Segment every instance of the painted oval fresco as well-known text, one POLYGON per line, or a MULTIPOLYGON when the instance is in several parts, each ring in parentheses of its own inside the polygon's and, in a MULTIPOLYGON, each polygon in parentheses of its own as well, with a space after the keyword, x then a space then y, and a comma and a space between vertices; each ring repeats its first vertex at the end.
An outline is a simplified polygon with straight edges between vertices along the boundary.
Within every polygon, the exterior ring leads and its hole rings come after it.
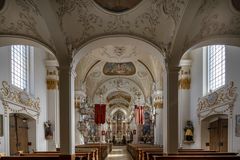
POLYGON ((136 73, 136 69, 133 63, 132 62, 118 63, 114 63, 108 62, 104 65, 103 69, 103 73, 106 75, 134 75, 136 73))
POLYGON ((107 10, 112 12, 119 13, 129 10, 133 8, 141 2, 143 0, 94 0, 98 5, 107 10))

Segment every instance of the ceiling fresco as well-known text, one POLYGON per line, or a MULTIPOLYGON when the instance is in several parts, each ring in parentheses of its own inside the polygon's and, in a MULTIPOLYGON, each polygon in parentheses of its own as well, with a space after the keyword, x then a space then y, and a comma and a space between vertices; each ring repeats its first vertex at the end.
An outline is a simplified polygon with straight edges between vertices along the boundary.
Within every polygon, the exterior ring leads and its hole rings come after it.
POLYGON ((112 63, 108 62, 104 65, 103 69, 103 73, 106 75, 133 75, 136 73, 136 69, 133 63, 132 62, 118 63, 112 63))

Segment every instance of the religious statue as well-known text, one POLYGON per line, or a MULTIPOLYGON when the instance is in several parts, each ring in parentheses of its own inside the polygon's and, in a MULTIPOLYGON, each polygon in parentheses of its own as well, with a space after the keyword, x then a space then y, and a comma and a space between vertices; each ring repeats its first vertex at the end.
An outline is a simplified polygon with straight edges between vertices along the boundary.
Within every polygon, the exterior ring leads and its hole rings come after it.
POLYGON ((192 123, 189 119, 186 123, 186 125, 184 129, 184 141, 187 142, 193 142, 193 136, 194 128, 192 123))
POLYGON ((45 136, 46 139, 48 140, 53 139, 53 125, 49 120, 45 122, 44 122, 45 136))

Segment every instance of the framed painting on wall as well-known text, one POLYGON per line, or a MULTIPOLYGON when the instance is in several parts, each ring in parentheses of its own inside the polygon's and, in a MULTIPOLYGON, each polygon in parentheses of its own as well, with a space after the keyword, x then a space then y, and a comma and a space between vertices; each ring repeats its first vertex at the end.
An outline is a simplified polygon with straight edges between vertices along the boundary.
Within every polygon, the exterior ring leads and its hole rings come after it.
POLYGON ((4 136, 3 135, 3 115, 0 115, 0 137, 4 136))
POLYGON ((237 115, 236 116, 236 126, 235 131, 236 137, 240 137, 240 114, 239 114, 237 115))

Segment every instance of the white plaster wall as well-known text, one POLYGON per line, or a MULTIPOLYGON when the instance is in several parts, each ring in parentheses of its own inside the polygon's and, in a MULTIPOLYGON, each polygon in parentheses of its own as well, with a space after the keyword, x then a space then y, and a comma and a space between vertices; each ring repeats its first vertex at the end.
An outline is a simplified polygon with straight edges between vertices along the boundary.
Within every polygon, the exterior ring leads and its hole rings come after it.
POLYGON ((9 63, 11 58, 10 49, 11 48, 7 46, 5 47, 0 47, 0 84, 1 82, 0 86, 2 87, 2 81, 7 81, 8 83, 12 82, 10 81, 11 77, 10 73, 11 69, 11 63, 9 63))
POLYGON ((237 90, 238 96, 234 105, 233 113, 233 117, 232 121, 233 123, 233 127, 230 134, 232 134, 233 137, 232 142, 232 151, 240 153, 240 137, 236 137, 235 133, 236 119, 236 114, 240 114, 240 71, 239 73, 240 65, 240 48, 238 47, 226 46, 226 84, 229 84, 230 81, 233 81, 235 86, 237 87, 237 90))
MULTIPOLYGON (((9 45, 4 47, 0 47, 0 88, 2 88, 2 81, 7 81, 8 83, 12 82, 10 81, 11 77, 10 73, 11 69, 11 64, 9 63, 11 58, 10 49, 9 45)), ((6 138, 7 138, 6 134, 8 134, 8 129, 7 125, 10 124, 6 122, 7 117, 6 119, 4 116, 3 121, 3 128, 4 134, 3 132, 3 137, 0 137, 0 152, 7 154, 8 150, 7 148, 6 150, 6 144, 8 147, 8 142, 6 142, 6 138)), ((0 101, 0 114, 4 115, 4 110, 1 99, 0 101)))
POLYGON ((184 141, 184 128, 186 124, 187 121, 190 120, 190 90, 186 89, 179 89, 178 92, 179 93, 178 100, 179 108, 178 112, 179 118, 179 143, 180 147, 187 148, 189 148, 189 144, 185 144, 184 141))
MULTIPOLYGON (((1 138, 0 136, 0 152, 5 153, 4 144, 5 146, 5 141, 4 137, 5 139, 4 134, 1 138)), ((4 110, 2 105, 2 101, 0 99, 0 114, 3 115, 3 124, 4 122, 4 116, 3 113, 4 115, 4 110)), ((1 71, 0 70, 0 72, 1 72, 1 71)), ((4 126, 3 125, 3 127, 4 127, 4 126)))
POLYGON ((58 91, 54 89, 55 90, 48 90, 48 115, 47 119, 54 124, 53 139, 49 140, 47 140, 48 142, 48 151, 54 151, 56 150, 56 146, 59 145, 56 139, 57 135, 57 126, 56 126, 58 122, 57 121, 57 107, 56 109, 58 102, 57 103, 58 97, 58 91))
MULTIPOLYGON (((30 69, 30 73, 32 77, 31 79, 30 77, 30 94, 36 97, 40 97, 40 103, 41 111, 39 119, 37 122, 37 129, 36 133, 37 135, 30 137, 32 138, 36 138, 37 136, 36 148, 39 150, 46 150, 46 141, 44 135, 44 133, 43 122, 46 121, 47 96, 46 87, 46 77, 45 60, 46 54, 43 50, 35 48, 34 50, 35 50, 34 58, 29 61, 34 65, 30 69)), ((5 46, 7 47, 0 47, 0 83, 2 83, 2 81, 7 81, 10 85, 11 83, 11 65, 10 61, 11 57, 10 50, 10 46, 5 46)), ((8 135, 6 137, 6 134, 10 134, 8 132, 9 126, 8 128, 9 123, 7 122, 9 118, 4 118, 4 137, 0 137, 0 152, 8 153, 9 142, 8 135)), ((0 114, 1 114, 5 113, 4 112, 1 100, 0 103, 0 114)), ((2 84, 0 84, 0 88, 2 88, 2 84)))
POLYGON ((203 78, 202 61, 203 57, 202 48, 194 50, 190 53, 190 55, 192 60, 191 75, 191 79, 190 98, 190 117, 193 123, 194 127, 194 139, 195 143, 187 145, 185 143, 184 147, 189 148, 201 148, 201 144, 200 137, 201 136, 200 129, 200 124, 198 120, 197 113, 197 106, 198 98, 202 96, 202 92, 203 78))
POLYGON ((37 142, 36 147, 37 145, 37 150, 47 150, 47 142, 45 138, 44 131, 44 122, 47 121, 47 95, 46 76, 46 71, 45 64, 46 54, 43 50, 36 48, 34 48, 34 89, 35 97, 39 97, 40 99, 40 107, 41 109, 39 119, 37 123, 37 142))

